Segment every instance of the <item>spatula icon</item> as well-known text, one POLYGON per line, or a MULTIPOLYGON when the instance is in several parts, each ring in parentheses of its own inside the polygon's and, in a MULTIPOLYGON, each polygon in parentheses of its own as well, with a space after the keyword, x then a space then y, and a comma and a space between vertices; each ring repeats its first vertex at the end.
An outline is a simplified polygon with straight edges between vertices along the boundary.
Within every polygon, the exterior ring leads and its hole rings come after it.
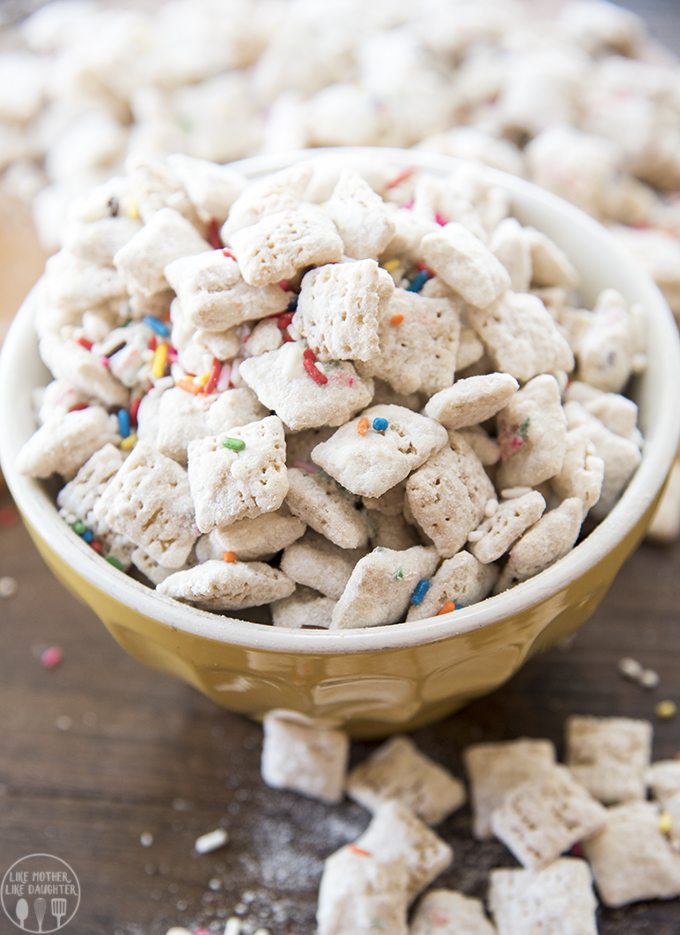
POLYGON ((47 901, 42 897, 38 897, 33 902, 33 907, 39 927, 39 933, 43 932, 42 925, 45 915, 47 907, 47 901))
POLYGON ((17 919, 22 930, 25 928, 25 921, 29 914, 29 907, 26 899, 20 898, 17 902, 15 911, 17 919))
POLYGON ((61 928, 61 922, 67 911, 67 900, 64 898, 51 898, 51 911, 57 922, 57 929, 61 928))

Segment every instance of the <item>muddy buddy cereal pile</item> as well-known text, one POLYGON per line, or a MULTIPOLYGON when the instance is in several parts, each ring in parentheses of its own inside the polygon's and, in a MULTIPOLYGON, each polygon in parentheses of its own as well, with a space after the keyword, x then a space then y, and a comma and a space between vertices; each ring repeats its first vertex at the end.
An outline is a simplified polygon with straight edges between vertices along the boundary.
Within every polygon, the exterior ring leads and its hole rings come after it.
POLYGON ((36 299, 40 355, 54 378, 35 400, 39 427, 20 453, 20 469, 35 478, 61 477, 57 503, 64 520, 109 562, 142 576, 163 595, 220 613, 270 604, 274 626, 347 628, 421 619, 473 603, 535 575, 569 552, 587 522, 601 521, 620 497, 641 458, 636 404, 622 394, 632 376, 645 367, 642 312, 606 289, 591 310, 579 302, 577 271, 550 239, 511 216, 507 194, 486 179, 483 167, 463 162, 451 175, 439 177, 366 156, 362 163, 329 156, 304 161, 250 183, 228 168, 175 155, 165 162, 131 159, 128 173, 95 190, 73 213, 62 250, 50 259, 36 299))
MULTIPOLYGON (((267 785, 337 805, 347 796, 371 814, 365 831, 326 858, 318 894, 317 935, 501 935, 596 935, 598 907, 619 908, 644 900, 673 899, 680 895, 680 761, 652 759, 653 727, 649 721, 619 717, 571 716, 565 723, 565 764, 558 763, 555 745, 547 739, 518 738, 510 741, 476 743, 462 750, 469 786, 473 836, 478 843, 496 837, 511 853, 519 866, 485 867, 487 904, 462 892, 469 878, 455 868, 461 861, 472 862, 472 848, 468 844, 463 858, 452 849, 437 826, 467 803, 466 785, 443 765, 423 754, 407 736, 394 736, 348 772, 349 740, 342 731, 319 726, 293 712, 279 711, 265 716, 262 776, 267 785), (452 867, 459 889, 430 888, 440 875, 452 867)), ((224 935, 242 932, 238 918, 232 919, 224 935)), ((186 929, 166 935, 190 935, 186 929)))
POLYGON ((7 187, 34 201, 35 217, 43 241, 50 249, 64 243, 64 212, 74 195, 102 182, 119 169, 129 151, 156 157, 179 151, 206 160, 226 161, 251 154, 325 145, 419 145, 464 157, 477 158, 547 186, 609 224, 656 278, 676 312, 680 315, 680 67, 673 56, 651 41, 640 18, 610 3, 545 0, 372 0, 187 0, 137 5, 63 1, 50 3, 4 35, 0 63, 0 159, 7 187))

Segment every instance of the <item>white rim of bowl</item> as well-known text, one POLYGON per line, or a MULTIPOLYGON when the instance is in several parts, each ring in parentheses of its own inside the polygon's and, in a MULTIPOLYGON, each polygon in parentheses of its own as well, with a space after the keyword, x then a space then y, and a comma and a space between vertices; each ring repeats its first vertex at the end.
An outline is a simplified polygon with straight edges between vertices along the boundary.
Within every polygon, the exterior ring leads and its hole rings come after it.
MULTIPOLYGON (((323 655, 396 649, 429 643, 475 631, 531 609, 572 580, 578 578, 609 553, 639 521, 662 486, 675 457, 680 430, 680 406, 663 406, 654 438, 644 448, 642 461, 623 495, 607 517, 575 548, 546 570, 507 591, 451 613, 418 621, 337 631, 317 630, 290 630, 219 615, 183 604, 163 596, 105 562, 64 523, 42 483, 18 473, 15 462, 19 446, 5 429, 11 422, 12 399, 23 392, 14 366, 29 345, 34 353, 36 343, 32 310, 34 295, 32 291, 20 308, 6 336, 0 359, 0 425, 6 426, 0 434, 0 461, 9 488, 24 517, 74 571, 126 606, 165 625, 215 641, 274 652, 323 655)), ((661 293, 651 279, 603 227, 576 207, 524 180, 499 171, 484 168, 489 178, 509 192, 563 214, 591 240, 600 241, 637 280, 639 290, 647 293, 646 309, 668 333, 662 348, 662 359, 655 364, 663 369, 663 396, 671 401, 680 398, 680 345, 675 321, 661 293)), ((325 155, 363 159, 381 158, 394 162, 396 166, 409 166, 446 174, 462 160, 423 151, 373 147, 334 147, 250 157, 228 165, 253 177, 325 155)))

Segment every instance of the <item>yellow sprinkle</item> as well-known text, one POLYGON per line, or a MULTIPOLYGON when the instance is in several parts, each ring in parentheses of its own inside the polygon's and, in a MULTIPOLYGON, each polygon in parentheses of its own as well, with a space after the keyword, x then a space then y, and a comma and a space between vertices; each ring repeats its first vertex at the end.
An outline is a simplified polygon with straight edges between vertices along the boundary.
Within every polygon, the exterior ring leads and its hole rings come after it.
POLYGON ((671 833, 673 826, 673 821, 672 817, 669 813, 664 811, 659 815, 658 824, 658 830, 663 834, 668 835, 671 833))
POLYGON ((668 699, 657 703, 655 707, 656 716, 662 719, 668 719, 672 718, 676 715, 677 709, 676 703, 668 699))
POLYGON ((139 209, 137 203, 133 197, 127 196, 125 203, 125 212, 128 218, 136 220, 140 218, 139 209))
POLYGON ((383 264, 385 270, 391 273, 398 269, 400 266, 400 261, 395 258, 387 261, 383 264))
POLYGON ((206 370, 197 380, 197 384, 201 387, 205 386, 210 378, 210 372, 206 370))
POLYGON ((124 451, 128 451, 133 448, 137 441, 137 434, 132 434, 121 440, 119 448, 124 451))
POLYGON ((152 365, 152 375, 156 378, 161 378, 164 376, 168 355, 168 344, 165 342, 159 344, 154 354, 152 365))

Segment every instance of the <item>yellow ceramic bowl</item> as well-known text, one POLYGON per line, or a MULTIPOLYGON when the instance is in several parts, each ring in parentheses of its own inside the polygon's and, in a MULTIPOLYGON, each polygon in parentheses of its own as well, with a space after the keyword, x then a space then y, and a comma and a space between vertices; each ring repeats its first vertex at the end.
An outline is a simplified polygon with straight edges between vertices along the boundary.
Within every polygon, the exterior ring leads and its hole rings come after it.
MULTIPOLYGON (((674 321, 657 288, 600 226, 568 204, 516 178, 490 171, 491 178, 510 193, 517 217, 545 232, 566 251, 582 275, 584 300, 591 302, 604 287, 615 287, 631 302, 640 302, 647 310, 650 367, 635 389, 646 439, 642 463, 620 502, 591 535, 554 566, 510 591, 448 615, 417 622, 337 632, 283 630, 203 612, 161 596, 107 564, 61 521, 46 486, 17 474, 16 453, 35 427, 30 406, 31 390, 45 383, 46 373, 39 359, 33 327, 33 303, 29 295, 8 335, 0 364, 0 452, 7 481, 39 551, 59 579, 94 610, 121 646, 139 661, 183 678, 223 707, 257 717, 274 708, 285 708, 343 725, 358 737, 379 736, 429 723, 503 684, 532 655, 574 632, 595 610, 621 566, 642 538, 672 463, 680 431, 680 350, 674 321)), ((422 152, 379 150, 399 167, 415 164, 440 176, 451 170, 452 160, 422 152)), ((239 167, 253 177, 308 157, 309 153, 244 160, 239 167)), ((369 158, 375 150, 352 150, 352 158, 369 158)))

